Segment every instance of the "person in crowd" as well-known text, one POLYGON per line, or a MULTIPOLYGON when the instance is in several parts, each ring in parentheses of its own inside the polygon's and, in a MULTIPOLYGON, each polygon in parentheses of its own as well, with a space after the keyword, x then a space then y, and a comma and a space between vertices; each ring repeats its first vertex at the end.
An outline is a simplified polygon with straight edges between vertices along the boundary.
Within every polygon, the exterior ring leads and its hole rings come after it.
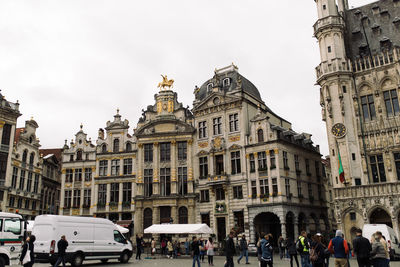
POLYGON ((154 238, 151 238, 151 255, 154 256, 156 252, 156 242, 154 238))
MULTIPOLYGON (((349 251, 347 255, 347 267, 350 267, 350 259, 352 256, 352 247, 350 242, 347 242, 347 240, 344 241, 346 241, 348 245, 349 251)), ((342 234, 343 239, 345 239, 344 234, 342 234)))
POLYGON ((299 253, 300 253, 301 261, 301 266, 304 267, 311 267, 310 264, 309 254, 310 244, 309 240, 308 240, 306 231, 302 231, 300 235, 296 244, 296 247, 299 253))
POLYGON ((189 255, 190 251, 190 243, 187 237, 184 244, 185 252, 186 253, 184 254, 189 255))
POLYGON ((136 235, 136 260, 141 260, 142 247, 143 243, 142 245, 143 242, 142 238, 138 235, 136 235))
POLYGON ((324 246, 325 247, 324 254, 325 261, 324 264, 325 267, 329 267, 329 262, 331 254, 330 253, 328 249, 327 248, 329 244, 329 238, 325 238, 323 235, 321 238, 322 241, 321 242, 324 246))
POLYGON ((313 238, 313 242, 311 246, 310 258, 313 267, 324 267, 325 257, 324 253, 325 249, 325 247, 322 243, 322 235, 318 233, 313 238))
POLYGON ((292 238, 289 238, 287 242, 287 248, 290 259, 290 267, 293 267, 293 259, 295 259, 297 267, 299 267, 299 264, 297 255, 296 244, 292 238))
POLYGON ((262 239, 265 234, 263 233, 261 233, 260 237, 259 237, 256 245, 257 249, 257 257, 259 262, 259 266, 261 266, 261 254, 262 256, 261 243, 262 239))
POLYGON ((23 265, 25 267, 32 267, 34 263, 34 243, 36 239, 37 238, 33 235, 29 236, 28 236, 23 246, 22 247, 22 251, 20 257, 20 261, 23 265))
POLYGON ((163 238, 161 242, 161 253, 162 255, 166 255, 166 249, 167 243, 165 239, 163 238))
POLYGON ((214 266, 213 262, 213 258, 214 254, 215 254, 214 249, 213 239, 210 237, 205 247, 206 249, 208 260, 208 261, 209 266, 214 266))
POLYGON ((372 259, 372 263, 374 267, 387 267, 387 260, 386 251, 384 246, 380 239, 379 235, 375 234, 371 237, 371 246, 372 248, 371 253, 372 259))
POLYGON ((353 251, 355 254, 357 258, 357 262, 359 267, 370 267, 371 265, 370 257, 370 253, 372 249, 370 241, 366 238, 362 236, 362 229, 358 229, 354 232, 356 232, 356 236, 354 240, 352 241, 353 243, 353 251))
POLYGON ((286 241, 281 235, 278 240, 278 244, 280 259, 282 260, 285 256, 285 252, 287 244, 286 245, 286 241))
POLYGON ((58 258, 55 264, 54 263, 54 267, 57 267, 61 262, 63 265, 63 267, 65 267, 65 256, 66 250, 68 246, 68 242, 66 239, 65 235, 62 235, 60 240, 59 240, 57 244, 58 252, 58 258))
POLYGON ((196 236, 193 236, 192 238, 191 249, 193 258, 193 262, 192 267, 195 267, 196 261, 198 266, 199 267, 200 267, 200 245, 199 241, 198 241, 196 236))
POLYGON ((261 267, 265 267, 268 265, 269 267, 273 267, 273 258, 272 256, 273 252, 273 248, 271 243, 270 242, 271 236, 270 234, 266 234, 260 243, 261 251, 261 257, 260 259, 261 267))
POLYGON ((234 232, 230 232, 226 241, 225 252, 226 260, 225 267, 234 267, 233 257, 235 254, 235 245, 233 239, 234 232))
POLYGON ((239 244, 240 255, 237 261, 238 264, 240 264, 240 261, 245 255, 246 259, 246 264, 250 264, 248 260, 248 241, 246 240, 246 236, 243 234, 239 244))
POLYGON ((349 248, 347 242, 342 236, 343 236, 343 232, 341 230, 337 230, 335 238, 331 239, 329 244, 328 246, 328 250, 332 253, 330 254, 334 254, 335 258, 334 263, 335 261, 335 267, 347 267, 348 265, 348 258, 349 248))
POLYGON ((390 255, 388 245, 386 241, 385 235, 384 237, 382 234, 382 232, 378 231, 377 230, 376 234, 380 239, 380 241, 384 247, 385 249, 386 256, 387 262, 387 266, 389 266, 390 262, 390 255))
POLYGON ((204 262, 205 254, 206 254, 205 243, 203 239, 201 237, 200 242, 200 259, 202 263, 204 262))
POLYGON ((173 258, 173 250, 174 252, 173 246, 171 240, 168 240, 167 245, 168 254, 167 257, 171 259, 173 258))

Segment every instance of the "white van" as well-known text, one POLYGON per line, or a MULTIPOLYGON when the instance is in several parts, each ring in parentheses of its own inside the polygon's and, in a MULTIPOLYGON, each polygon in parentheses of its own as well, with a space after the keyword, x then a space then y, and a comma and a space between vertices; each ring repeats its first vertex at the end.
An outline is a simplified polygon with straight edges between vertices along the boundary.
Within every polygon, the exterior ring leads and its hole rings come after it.
POLYGON ((80 266, 84 260, 100 260, 105 263, 110 259, 119 259, 120 262, 127 263, 132 255, 132 244, 126 240, 122 234, 118 230, 115 224, 108 220, 103 218, 81 217, 50 215, 41 215, 36 217, 32 231, 32 235, 36 235, 35 248, 35 260, 38 262, 49 262, 53 265, 57 259, 58 254, 57 243, 60 239, 62 235, 65 235, 69 245, 66 251, 66 261, 71 263, 72 266, 80 266))
POLYGON ((390 255, 391 259, 398 258, 400 257, 400 247, 399 240, 394 230, 390 227, 385 224, 365 224, 363 228, 363 236, 369 240, 371 240, 372 235, 378 231, 382 232, 382 234, 386 239, 390 253, 390 255))
POLYGON ((15 265, 19 263, 19 259, 21 251, 21 247, 22 241, 25 236, 25 222, 21 215, 12 213, 0 212, 0 267, 3 267, 7 265, 15 265))

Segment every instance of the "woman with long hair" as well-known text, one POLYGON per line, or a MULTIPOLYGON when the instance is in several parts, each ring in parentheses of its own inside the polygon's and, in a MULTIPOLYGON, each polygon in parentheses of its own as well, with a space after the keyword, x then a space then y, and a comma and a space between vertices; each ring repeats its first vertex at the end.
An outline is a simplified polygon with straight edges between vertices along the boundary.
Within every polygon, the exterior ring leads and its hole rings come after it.
POLYGON ((205 248, 206 248, 207 253, 208 261, 209 266, 214 266, 213 261, 214 252, 214 248, 213 239, 210 237, 207 243, 205 248))

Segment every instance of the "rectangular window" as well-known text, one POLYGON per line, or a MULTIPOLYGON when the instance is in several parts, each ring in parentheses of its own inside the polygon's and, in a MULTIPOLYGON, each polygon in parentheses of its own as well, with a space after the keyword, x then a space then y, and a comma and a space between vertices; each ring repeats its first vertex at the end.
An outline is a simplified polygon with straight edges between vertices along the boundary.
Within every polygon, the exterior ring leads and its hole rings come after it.
POLYGON ((267 170, 267 163, 266 152, 264 151, 262 152, 258 152, 258 167, 259 171, 267 170))
POLYGON ((199 133, 199 139, 206 138, 207 136, 207 128, 206 121, 203 121, 198 123, 199 133))
POLYGON ((85 168, 85 182, 90 182, 92 179, 92 169, 90 168, 85 168))
POLYGON ((278 189, 277 178, 273 178, 272 181, 273 196, 277 196, 278 194, 278 189))
POLYGON ((30 202, 27 198, 25 201, 25 209, 29 209, 30 203, 30 202))
POLYGON ((120 160, 118 159, 113 159, 115 160, 111 160, 111 175, 116 176, 120 175, 120 160))
POLYGON ((396 89, 392 90, 383 92, 385 104, 387 115, 388 116, 395 116, 399 114, 399 105, 398 100, 397 93, 396 89))
POLYGON ((144 162, 153 162, 153 144, 144 144, 144 162))
POLYGON ((233 198, 236 199, 243 199, 243 197, 242 186, 233 186, 233 198))
POLYGON ((225 192, 223 188, 221 187, 217 187, 215 192, 217 202, 218 201, 225 200, 225 192))
POLYGON ((269 196, 269 188, 268 179, 261 179, 259 180, 260 186, 260 192, 261 198, 268 198, 269 196))
POLYGON ((121 200, 125 203, 131 203, 132 197, 132 183, 130 182, 124 182, 123 185, 123 200, 121 200))
POLYGON ((13 171, 11 185, 12 188, 16 188, 18 175, 18 169, 17 167, 13 167, 13 171))
POLYGON ((235 228, 239 229, 238 230, 238 232, 243 233, 244 231, 244 216, 243 211, 236 211, 238 212, 234 212, 234 220, 235 228))
POLYGON ((187 170, 187 167, 178 167, 178 194, 183 196, 186 195, 187 195, 188 191, 187 170))
POLYGON ((170 161, 171 159, 171 154, 170 143, 161 143, 160 146, 160 161, 170 161))
POLYGON ((350 212, 350 219, 351 221, 355 221, 356 219, 356 213, 354 212, 350 212))
POLYGON ((32 172, 28 172, 27 186, 26 189, 27 192, 31 192, 33 178, 33 174, 32 172))
POLYGON ((306 173, 309 177, 311 175, 310 168, 310 164, 309 159, 305 159, 306 171, 306 173))
POLYGON ((272 169, 276 168, 276 163, 275 154, 274 150, 270 150, 270 169, 272 169))
POLYGON ((5 124, 3 125, 2 138, 1 143, 2 145, 6 145, 8 146, 10 145, 11 129, 12 126, 9 124, 5 124))
POLYGON ((19 197, 17 204, 17 208, 22 208, 22 200, 24 199, 20 198, 19 197))
POLYGON ((129 159, 124 159, 123 162, 123 173, 124 175, 128 175, 132 174, 132 158, 127 158, 129 159))
POLYGON ((255 158, 253 153, 249 154, 250 172, 250 173, 254 173, 255 171, 255 158))
POLYGON ((208 174, 208 160, 207 156, 203 157, 199 157, 199 165, 200 177, 198 178, 202 179, 207 178, 208 174))
POLYGON ((240 151, 233 151, 235 152, 231 152, 231 173, 233 174, 237 174, 241 173, 241 166, 240 155, 240 151))
POLYGON ((397 153, 394 153, 394 158, 396 170, 396 172, 398 180, 400 180, 400 154, 399 152, 395 152, 397 153))
POLYGON ((98 204, 105 205, 107 200, 107 184, 99 184, 98 187, 98 204))
POLYGON ((234 132, 239 131, 239 130, 238 113, 233 114, 229 115, 229 124, 230 132, 234 132))
POLYGON ((8 160, 8 154, 2 153, 0 155, 0 180, 4 183, 6 179, 7 164, 8 160))
POLYGON ((64 207, 67 208, 71 208, 71 202, 72 194, 72 190, 65 190, 64 195, 64 207))
POLYGON ((110 203, 118 203, 119 201, 119 183, 111 183, 110 186, 110 203))
POLYGON ((20 180, 19 189, 22 190, 24 189, 25 177, 25 170, 21 170, 20 176, 20 180))
POLYGON ((355 153, 352 153, 352 160, 355 161, 356 160, 356 156, 355 153))
POLYGON ((328 49, 328 53, 331 53, 331 46, 328 46, 327 49, 328 49))
POLYGON ((257 185, 256 181, 251 181, 251 196, 254 200, 257 196, 257 185))
POLYGON ((81 182, 82 180, 82 170, 81 168, 77 168, 76 170, 75 168, 75 182, 81 182))
POLYGON ((298 155, 294 155, 295 165, 295 169, 296 171, 300 171, 300 167, 299 156, 298 155))
POLYGON ((209 227, 210 225, 210 217, 209 213, 205 214, 201 214, 201 219, 202 223, 207 224, 209 227))
POLYGON ((313 197, 313 195, 312 184, 310 183, 308 183, 307 187, 308 185, 308 194, 309 198, 313 197))
POLYGON ((36 210, 36 201, 32 201, 32 210, 36 210))
POLYGON ((317 186, 318 194, 318 199, 321 200, 322 200, 322 189, 321 185, 319 185, 317 186))
POLYGON ((361 179, 359 178, 355 178, 355 185, 362 185, 361 179))
POLYGON ((343 93, 347 93, 346 85, 345 87, 343 84, 342 89, 343 93))
POLYGON ((285 170, 289 170, 288 158, 288 154, 287 151, 283 151, 283 162, 284 168, 285 170))
POLYGON ((297 185, 298 197, 301 198, 303 197, 302 192, 302 186, 301 181, 297 181, 297 185))
POLYGON ((319 161, 315 161, 315 168, 316 176, 318 179, 319 182, 321 176, 320 169, 320 163, 319 161))
POLYGON ((290 179, 285 179, 285 185, 286 195, 289 196, 290 196, 291 192, 290 191, 290 179))
POLYGON ((218 135, 222 134, 222 118, 220 117, 216 117, 218 118, 213 118, 213 133, 214 135, 218 135))
POLYGON ((108 161, 106 160, 100 160, 99 163, 99 176, 106 176, 108 172, 108 161))
POLYGON ((169 196, 171 193, 171 181, 170 172, 170 168, 161 168, 160 171, 160 195, 163 196, 169 196))
POLYGON ((34 182, 33 193, 38 193, 39 178, 39 174, 35 174, 35 178, 34 182))
POLYGON ((200 202, 208 202, 210 201, 209 194, 209 190, 200 190, 200 202))
POLYGON ((65 182, 68 183, 72 183, 73 177, 73 170, 71 169, 66 169, 65 182))
POLYGON ((81 190, 79 189, 74 189, 73 192, 74 196, 73 194, 73 207, 75 208, 79 208, 80 206, 81 190))
POLYGON ((15 197, 11 196, 10 195, 9 201, 9 205, 10 207, 14 207, 15 203, 15 197))
POLYGON ((185 141, 181 142, 176 143, 178 144, 178 160, 186 160, 187 158, 187 142, 185 141))
POLYGON ((149 197, 152 195, 153 191, 153 169, 144 169, 144 193, 145 197, 149 197))
POLYGON ((84 189, 84 200, 83 207, 85 208, 89 208, 91 205, 91 189, 84 189))
POLYGON ((215 165, 216 175, 223 175, 224 173, 224 164, 223 155, 215 155, 215 165))
POLYGON ((385 182, 386 182, 386 177, 384 163, 383 158, 381 154, 378 155, 370 156, 370 164, 373 180, 374 183, 385 182))
POLYGON ((371 94, 372 95, 362 96, 361 99, 361 106, 363 114, 364 120, 367 121, 374 120, 376 117, 374 102, 373 95, 371 94))

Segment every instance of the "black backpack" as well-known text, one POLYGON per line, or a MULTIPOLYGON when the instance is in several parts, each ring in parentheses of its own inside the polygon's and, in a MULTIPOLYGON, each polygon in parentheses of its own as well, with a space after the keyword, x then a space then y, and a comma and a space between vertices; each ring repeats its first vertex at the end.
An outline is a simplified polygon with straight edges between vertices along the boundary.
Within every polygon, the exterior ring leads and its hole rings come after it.
POLYGON ((302 253, 304 251, 304 247, 300 239, 298 239, 296 243, 296 250, 300 253, 302 253))

